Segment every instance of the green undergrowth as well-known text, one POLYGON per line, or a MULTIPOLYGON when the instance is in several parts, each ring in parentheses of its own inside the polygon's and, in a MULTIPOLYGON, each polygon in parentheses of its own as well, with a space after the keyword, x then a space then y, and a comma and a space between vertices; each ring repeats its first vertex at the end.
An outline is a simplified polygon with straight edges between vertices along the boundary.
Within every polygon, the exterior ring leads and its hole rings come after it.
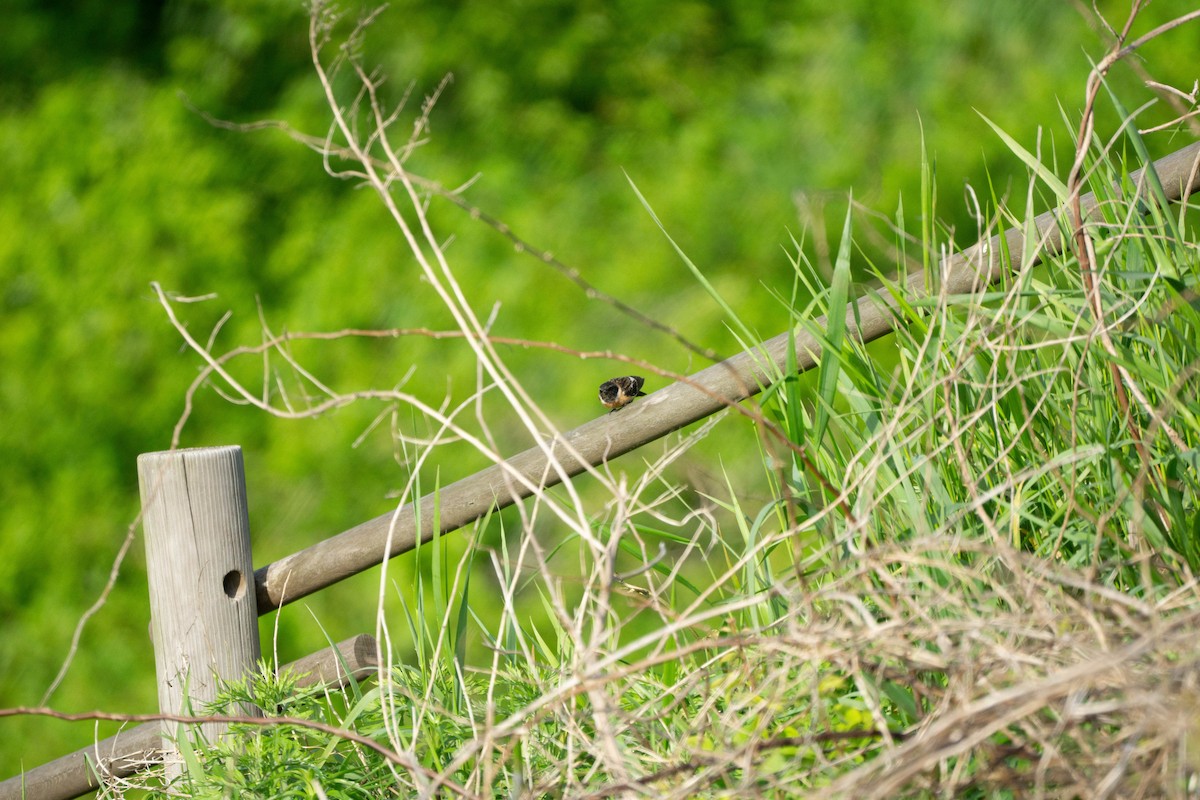
MULTIPOLYGON (((586 532, 539 544, 531 530, 513 530, 455 562, 443 540, 424 546, 429 567, 413 587, 396 587, 416 649, 343 691, 297 690, 292 676, 262 675, 227 690, 218 712, 253 704, 267 716, 315 720, 336 731, 288 723, 234 725, 229 738, 187 751, 185 774, 169 791, 195 797, 1021 796, 1032 780, 1051 794, 1088 796, 1102 780, 1130 790, 1146 765, 1168 763, 1152 780, 1168 795, 1187 777, 1186 730, 1164 716, 1141 718, 1181 666, 1200 663, 1200 652, 1187 634, 1198 608, 1191 578, 1199 563, 1197 366, 1200 362, 1200 273, 1191 204, 1166 204, 1152 181, 1135 187, 1128 172, 1147 165, 1146 145, 1131 126, 1089 151, 1084 187, 1102 202, 1087 226, 1095 261, 1088 280, 1073 249, 1056 254, 1030 240, 1001 281, 969 297, 938 293, 948 233, 934 226, 938 202, 930 188, 921 199, 919 220, 900 209, 894 224, 895 264, 856 264, 856 215, 848 214, 833 262, 817 265, 798 242, 795 287, 777 293, 797 333, 812 332, 822 344, 816 372, 798 376, 793 360, 751 405, 764 475, 757 491, 668 490, 690 513, 672 517, 658 505, 655 482, 625 484, 606 504, 585 508, 586 532), (842 321, 856 296, 889 298, 901 323, 895 335, 864 345, 842 321), (500 586, 501 608, 486 607, 470 590, 481 577, 500 586), (572 574, 547 566, 564 553, 579 556, 572 574), (923 274, 924 297, 903 288, 907 274, 923 274), (1078 711, 1084 696, 1106 709, 1100 717, 1078 711)), ((1069 201, 1063 178, 1011 140, 1032 175, 1022 197, 989 192, 979 208, 981 239, 1013 228, 1030 232, 1034 212, 1069 201)), ((1189 694, 1176 702, 1191 715, 1196 702, 1189 694)))

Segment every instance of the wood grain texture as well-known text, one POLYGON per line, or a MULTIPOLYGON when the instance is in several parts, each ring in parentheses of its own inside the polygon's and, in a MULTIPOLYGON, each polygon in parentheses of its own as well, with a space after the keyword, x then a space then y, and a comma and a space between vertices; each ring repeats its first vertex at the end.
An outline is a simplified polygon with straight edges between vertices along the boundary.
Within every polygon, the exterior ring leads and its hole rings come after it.
MULTIPOLYGON (((252 563, 242 454, 240 447, 215 447, 144 454, 138 458, 151 611, 151 625, 161 713, 199 713, 205 703, 215 699, 220 679, 237 680, 256 668, 260 653, 256 600, 251 581, 252 563)), ((220 732, 220 726, 205 726, 206 735, 213 736, 220 732)))

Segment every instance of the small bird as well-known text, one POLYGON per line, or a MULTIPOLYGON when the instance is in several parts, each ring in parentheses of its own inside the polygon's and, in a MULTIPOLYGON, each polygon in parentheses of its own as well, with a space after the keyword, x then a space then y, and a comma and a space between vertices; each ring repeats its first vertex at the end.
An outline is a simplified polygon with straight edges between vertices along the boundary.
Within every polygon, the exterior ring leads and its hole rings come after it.
POLYGON ((638 376, 622 376, 603 382, 599 388, 599 398, 602 404, 613 411, 619 410, 629 404, 637 397, 647 395, 641 391, 645 378, 638 376))

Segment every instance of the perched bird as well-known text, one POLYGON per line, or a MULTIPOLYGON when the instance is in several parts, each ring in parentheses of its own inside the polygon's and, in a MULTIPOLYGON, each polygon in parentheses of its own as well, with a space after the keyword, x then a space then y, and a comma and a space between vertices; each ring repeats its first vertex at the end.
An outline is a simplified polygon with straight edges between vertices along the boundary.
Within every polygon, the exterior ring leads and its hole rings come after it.
POLYGON ((645 378, 638 376, 622 376, 603 382, 599 388, 599 398, 601 403, 613 411, 619 410, 633 401, 636 397, 645 396, 645 393, 641 391, 645 378))

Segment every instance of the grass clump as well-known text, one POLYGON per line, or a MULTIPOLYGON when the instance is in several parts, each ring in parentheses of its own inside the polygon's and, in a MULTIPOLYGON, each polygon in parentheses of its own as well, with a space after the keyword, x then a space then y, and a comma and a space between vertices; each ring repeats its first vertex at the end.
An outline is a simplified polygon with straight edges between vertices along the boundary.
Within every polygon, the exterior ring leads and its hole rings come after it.
MULTIPOLYGON (((743 475, 686 486, 668 469, 719 422, 681 436, 635 478, 597 464, 586 492, 569 479, 518 504, 516 516, 481 521, 469 546, 441 537, 417 550, 425 571, 412 587, 381 582, 377 630, 385 658, 375 679, 338 693, 302 692, 269 672, 228 692, 219 710, 250 702, 279 724, 245 726, 193 754, 174 791, 192 796, 415 797, 870 797, 1183 796, 1195 780, 1196 755, 1187 747, 1195 718, 1200 651, 1193 633, 1200 609, 1193 575, 1200 557, 1197 392, 1200 268, 1190 200, 1170 207, 1152 181, 1131 182, 1131 169, 1147 167, 1146 145, 1130 124, 1110 143, 1085 139, 1086 157, 1065 181, 1012 141, 1031 171, 1022 215, 994 190, 978 204, 979 240, 1013 228, 1026 232, 1021 252, 991 253, 1014 267, 968 296, 942 291, 952 238, 935 226, 937 199, 927 190, 915 236, 898 213, 890 262, 855 246, 857 215, 848 212, 835 258, 824 266, 798 245, 787 324, 816 335, 822 346, 816 376, 797 376, 795 352, 751 408, 763 479, 747 490, 743 475), (857 340, 847 315, 856 294, 889 303, 897 318, 896 335, 869 345, 857 340), (1061 208, 1061 249, 1033 221, 1037 205, 1061 208), (1070 213, 1073 196, 1093 192, 1096 210, 1081 221, 1070 213), (404 608, 399 633, 384 608, 390 596, 404 608)), ((481 362, 479 392, 499 390, 535 438, 549 421, 530 402, 469 307, 438 242, 428 233, 421 202, 396 219, 481 362)), ((353 111, 375 103, 375 85, 360 71, 366 89, 353 111)), ((493 441, 482 412, 475 441, 493 441)), ((370 146, 387 145, 385 127, 369 137, 370 146)), ((750 337, 750 328, 731 317, 730 328, 750 337)), ((390 173, 417 199, 404 172, 390 173)), ((391 178, 379 190, 395 203, 391 178)))

